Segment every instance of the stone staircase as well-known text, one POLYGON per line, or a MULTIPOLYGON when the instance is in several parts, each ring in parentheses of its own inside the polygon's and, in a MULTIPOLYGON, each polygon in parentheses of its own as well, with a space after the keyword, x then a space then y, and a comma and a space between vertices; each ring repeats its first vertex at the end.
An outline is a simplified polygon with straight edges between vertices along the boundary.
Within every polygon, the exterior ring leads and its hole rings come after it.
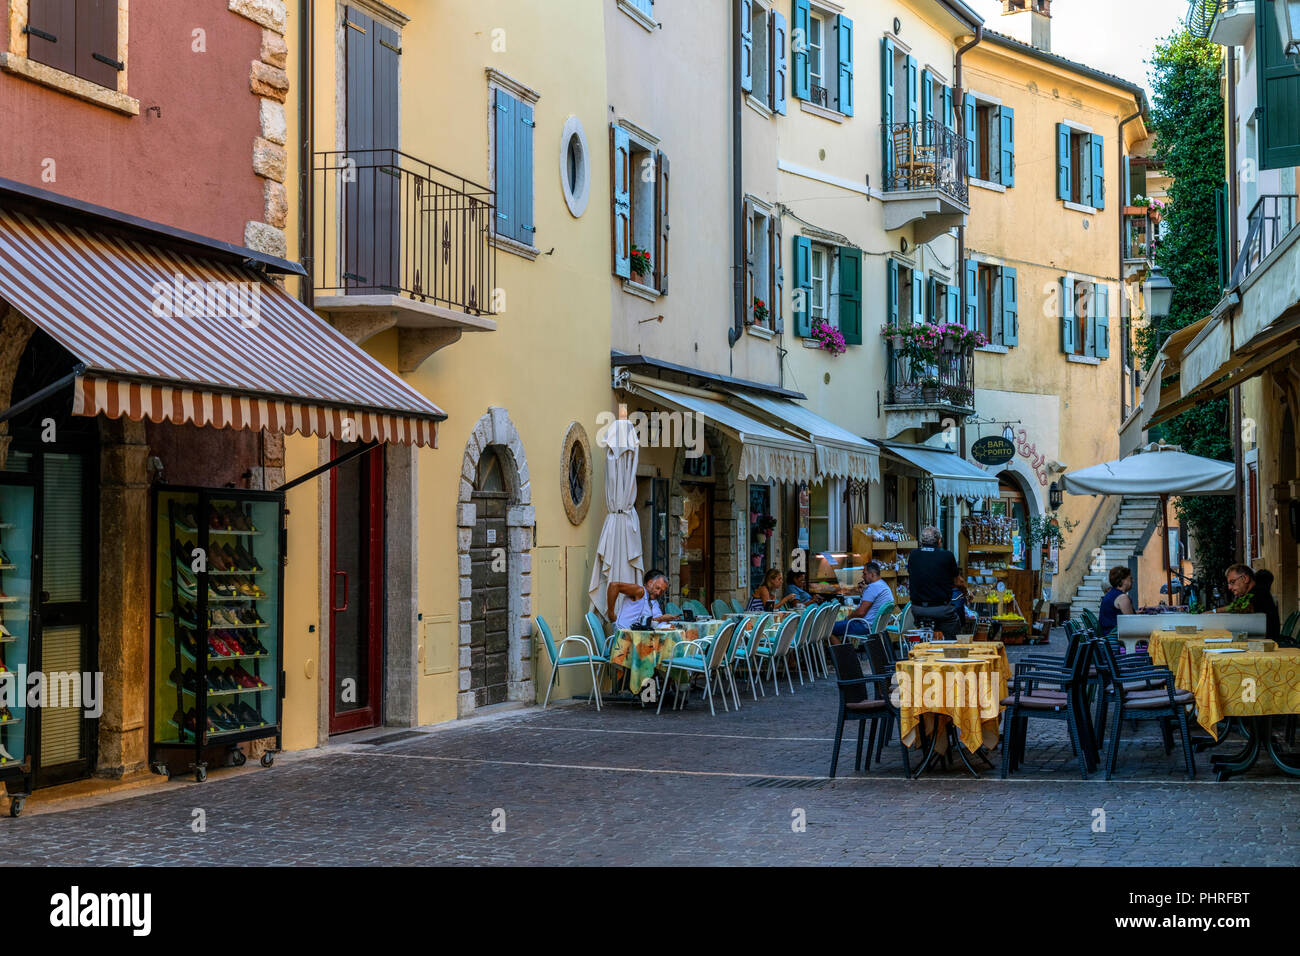
POLYGON ((1072 598, 1074 614, 1085 607, 1096 614, 1102 598, 1110 586, 1108 576, 1110 569, 1118 565, 1127 566, 1130 557, 1138 546, 1150 522, 1159 515, 1159 497, 1135 497, 1125 496, 1115 520, 1111 527, 1103 544, 1104 560, 1099 556, 1089 556, 1090 567, 1072 598))

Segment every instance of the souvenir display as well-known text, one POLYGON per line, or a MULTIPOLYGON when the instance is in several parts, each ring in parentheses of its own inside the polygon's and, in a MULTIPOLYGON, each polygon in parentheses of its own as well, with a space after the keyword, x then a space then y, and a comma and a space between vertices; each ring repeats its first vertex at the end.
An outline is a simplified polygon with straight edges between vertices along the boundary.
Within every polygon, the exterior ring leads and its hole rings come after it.
POLYGON ((35 487, 19 478, 5 475, 5 482, 0 485, 0 778, 11 798, 10 813, 16 817, 21 813, 24 801, 31 789, 31 759, 32 723, 24 680, 33 659, 32 600, 35 487))

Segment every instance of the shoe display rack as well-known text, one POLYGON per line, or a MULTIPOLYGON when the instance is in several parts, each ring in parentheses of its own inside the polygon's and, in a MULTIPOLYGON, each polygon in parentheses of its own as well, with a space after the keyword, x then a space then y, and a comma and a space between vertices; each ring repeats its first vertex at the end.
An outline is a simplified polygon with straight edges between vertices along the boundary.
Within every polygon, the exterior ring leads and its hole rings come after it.
POLYGON ((10 798, 10 815, 18 817, 32 786, 32 719, 28 711, 25 677, 33 657, 34 619, 32 603, 34 568, 35 487, 23 475, 0 475, 0 777, 10 798))
POLYGON ((271 492, 159 487, 154 494, 154 542, 151 740, 154 748, 150 763, 155 772, 170 776, 173 754, 192 755, 191 767, 198 782, 206 779, 209 758, 224 749, 227 764, 237 766, 247 762, 243 742, 274 737, 274 743, 260 755, 263 766, 270 767, 282 743, 281 727, 284 678, 282 669, 283 495, 271 492))

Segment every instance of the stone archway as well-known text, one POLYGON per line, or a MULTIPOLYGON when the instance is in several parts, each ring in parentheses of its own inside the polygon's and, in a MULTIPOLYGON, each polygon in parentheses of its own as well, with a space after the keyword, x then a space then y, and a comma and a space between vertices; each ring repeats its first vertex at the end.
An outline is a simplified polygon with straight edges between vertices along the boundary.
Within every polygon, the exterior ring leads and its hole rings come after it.
POLYGON ((531 625, 531 555, 535 522, 528 464, 521 437, 505 409, 491 406, 475 425, 465 447, 457 501, 457 528, 459 631, 458 717, 467 717, 476 710, 470 666, 473 580, 470 553, 473 533, 478 518, 473 496, 481 458, 489 447, 500 457, 504 485, 509 494, 506 523, 505 559, 508 571, 508 601, 509 645, 507 665, 508 701, 530 701, 534 699, 531 625))

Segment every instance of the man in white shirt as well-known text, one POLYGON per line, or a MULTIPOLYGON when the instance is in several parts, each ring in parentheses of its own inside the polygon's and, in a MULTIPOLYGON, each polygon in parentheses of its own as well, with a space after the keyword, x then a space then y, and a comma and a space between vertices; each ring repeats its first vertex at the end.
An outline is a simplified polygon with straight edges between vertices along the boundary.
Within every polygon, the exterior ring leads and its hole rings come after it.
POLYGON ((856 636, 863 636, 877 632, 881 610, 888 604, 893 603, 892 591, 880 576, 881 567, 874 560, 864 565, 861 596, 858 606, 845 620, 836 622, 833 632, 836 637, 843 637, 846 633, 856 636))
POLYGON ((645 573, 643 586, 627 583, 611 582, 608 589, 608 600, 607 617, 615 620, 616 628, 622 630, 633 628, 648 618, 657 623, 676 620, 678 616, 664 614, 660 602, 670 586, 663 572, 653 569, 645 573), (621 595, 628 598, 620 609, 615 613, 616 602, 621 595))

